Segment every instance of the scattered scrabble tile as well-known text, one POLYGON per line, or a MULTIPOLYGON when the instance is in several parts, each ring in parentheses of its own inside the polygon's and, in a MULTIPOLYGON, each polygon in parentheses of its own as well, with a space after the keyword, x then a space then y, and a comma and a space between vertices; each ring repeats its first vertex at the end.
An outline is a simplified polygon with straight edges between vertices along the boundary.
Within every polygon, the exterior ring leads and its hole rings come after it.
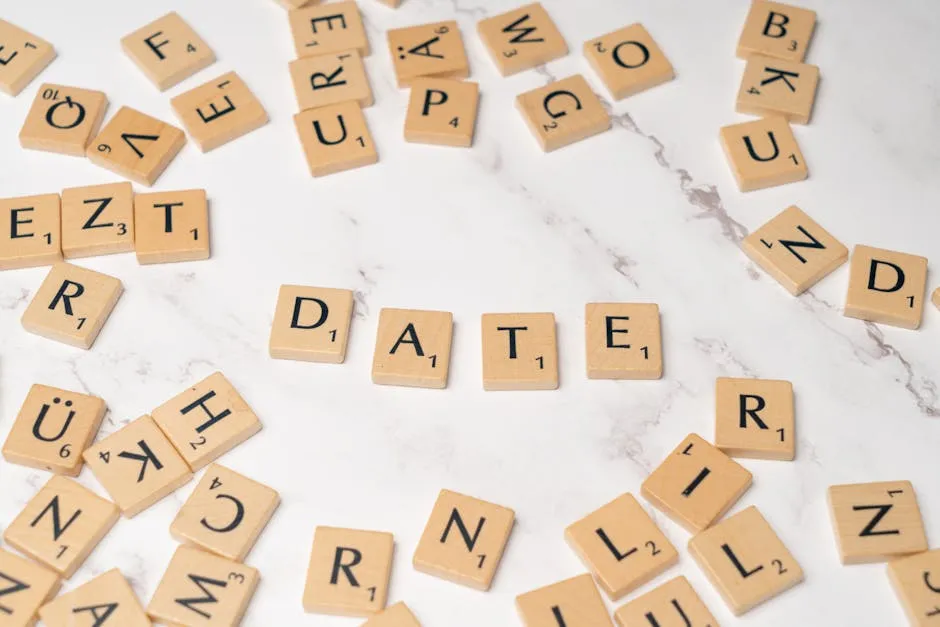
POLYGON ((288 65, 299 109, 300 111, 327 106, 347 101, 357 101, 362 108, 374 105, 374 98, 361 56, 357 50, 347 50, 339 53, 308 57, 301 57, 288 65))
POLYGON ((103 120, 108 103, 107 96, 103 92, 47 83, 40 86, 19 135, 20 144, 23 148, 54 152, 83 157, 90 141, 97 133, 103 120))
POLYGON ((469 64, 460 31, 456 21, 441 22, 391 30, 387 32, 388 43, 399 88, 411 85, 415 79, 423 77, 444 78, 465 78, 469 76, 469 64))
POLYGON ((792 123, 803 124, 809 123, 814 102, 819 76, 819 70, 817 66, 756 55, 748 59, 736 101, 736 112, 764 116, 780 115, 792 123))
POLYGON ((399 602, 389 607, 380 613, 375 615, 364 623, 361 627, 422 627, 405 603, 399 602))
POLYGON ((208 203, 205 190, 193 189, 145 194, 139 194, 134 197, 134 220, 136 256, 139 263, 148 264, 202 260, 210 258, 210 245, 208 217, 208 203))
POLYGON ((110 276, 66 263, 57 263, 50 271, 37 291, 22 317, 23 327, 30 333, 87 350, 92 346, 123 292, 123 287, 120 280, 110 276))
POLYGON ((31 627, 35 624, 37 612, 42 604, 55 595, 61 585, 57 574, 29 560, 4 550, 0 549, 0 614, 3 627, 31 627))
POLYGON ((743 239, 742 246, 744 252, 756 263, 795 296, 801 294, 844 263, 848 257, 848 251, 846 247, 796 206, 791 206, 743 239))
POLYGON ((124 51, 148 78, 163 92, 215 62, 215 55, 206 43, 176 12, 171 12, 121 39, 121 44, 124 51))
POLYGON ((533 3, 493 17, 482 20, 478 23, 478 32, 502 76, 508 76, 546 63, 567 54, 568 50, 567 44, 541 3, 533 3))
POLYGON ((566 540, 612 600, 617 600, 648 582, 678 562, 678 552, 642 507, 631 494, 624 494, 567 528, 565 534, 566 540))
POLYGON ((483 385, 485 390, 553 390, 558 388, 559 382, 556 331, 554 313, 524 313, 520 314, 483 314, 482 319, 482 341, 483 385))
POLYGON ((56 53, 52 45, 38 37, 4 20, 0 20, 0 80, 0 91, 15 97, 47 66, 56 58, 56 53))
POLYGON ((142 185, 150 186, 154 183, 185 144, 185 134, 180 129, 125 106, 114 115, 87 148, 86 155, 93 163, 142 185))
POLYGON ((115 504, 100 497, 71 479, 54 475, 27 504, 23 510, 5 529, 3 537, 10 545, 68 578, 78 569, 95 547, 119 518, 119 511, 115 504))
POLYGON ((516 100, 516 106, 544 151, 549 152, 608 130, 611 124, 609 115, 582 75, 575 75, 567 78, 519 95, 516 100))
POLYGON ((263 425, 248 405, 221 372, 216 372, 154 410, 152 414, 153 418, 195 472, 260 431, 263 425))
POLYGON ((935 306, 940 310, 940 286, 933 291, 932 297, 932 301, 935 306))
POLYGON ((928 550, 924 527, 913 486, 909 481, 895 481, 831 486, 828 491, 829 506, 841 560, 845 564, 886 561, 899 557, 928 550))
POLYGON ((418 571, 484 591, 489 589, 506 545, 514 523, 514 513, 511 509, 443 489, 439 495, 417 547, 413 559, 413 565, 418 571))
POLYGON ((526 627, 552 627, 572 625, 576 624, 594 627, 614 627, 606 608, 590 575, 584 574, 517 596, 516 603, 522 624, 526 627))
POLYGON ((706 529, 723 516, 751 485, 751 473, 693 432, 642 482, 641 494, 675 522, 691 532, 696 533, 706 529))
POLYGON ((45 194, 41 195, 0 199, 0 215, 3 227, 0 231, 0 270, 4 270, 54 264, 62 259, 60 232, 60 198, 58 194, 45 194))
POLYGON ((132 518, 164 498, 189 481, 192 477, 189 467, 150 416, 144 415, 87 449, 83 454, 86 464, 127 518, 132 518))
POLYGON ((940 615, 940 585, 936 582, 940 574, 940 550, 934 550, 892 561, 887 566, 889 580, 912 626, 917 627, 931 627, 940 615))
POLYGON ((380 313, 372 370, 372 382, 379 384, 442 389, 446 387, 449 369, 453 327, 453 316, 451 312, 428 311, 383 308, 380 313))
POLYGON ((675 76, 674 69, 664 54, 644 27, 638 23, 620 29, 585 43, 583 49, 584 55, 616 101, 672 80, 675 76))
POLYGON ((587 303, 585 310, 586 332, 586 353, 587 375, 589 379, 658 379, 662 377, 663 361, 659 307, 654 304, 620 303, 587 303))
POLYGON ((385 608, 394 547, 393 537, 391 533, 324 527, 320 526, 315 531, 303 599, 304 610, 309 613, 330 614, 348 616, 369 616, 385 608))
POLYGON ((437 78, 421 78, 415 80, 412 85, 405 123, 405 139, 410 142, 463 147, 471 147, 476 123, 479 98, 479 87, 477 83, 437 78))
POLYGON ((289 11, 289 20, 297 57, 314 56, 356 50, 363 56, 368 56, 370 52, 369 44, 358 7, 355 1, 348 0, 321 5, 315 5, 289 11))
POLYGON ((615 619, 619 627, 718 627, 718 623, 701 599, 684 576, 678 576, 627 603, 616 611, 615 619))
POLYGON ((106 405, 102 398, 38 384, 32 385, 2 448, 3 457, 9 462, 74 477, 79 475, 82 467, 82 453, 93 441, 106 412, 106 405))
POLYGON ((192 544, 233 561, 242 562, 270 520, 280 501, 277 491, 217 464, 212 464, 180 510, 170 527, 171 535, 180 542, 192 544))
POLYGON ((359 103, 355 102, 346 102, 338 104, 304 111, 293 117, 311 174, 316 177, 335 173, 376 163, 378 156, 359 103))
POLYGON ((111 627, 150 627, 151 623, 131 586, 118 569, 112 569, 48 603, 40 609, 40 615, 46 627, 76 627, 82 625, 111 627))
POLYGON ((130 182, 63 189, 61 197, 61 235, 63 255, 66 259, 134 251, 134 221, 133 188, 130 182))
POLYGON ((737 45, 737 57, 744 59, 756 54, 793 61, 802 61, 804 57, 815 26, 816 13, 811 10, 785 4, 760 0, 754 0, 747 16, 743 30, 737 45))
POLYGON ((177 116, 203 153, 216 148, 263 126, 268 123, 268 115, 261 104, 241 78, 234 72, 228 72, 215 79, 171 99, 171 104, 177 116))
POLYGON ((718 378, 716 382, 716 416, 715 445, 729 456, 738 457, 783 460, 793 460, 795 456, 795 427, 793 389, 791 382, 775 380, 734 378, 718 378))
POLYGON ((720 133, 721 142, 739 187, 740 191, 751 191, 803 180, 808 177, 808 169, 788 123, 784 117, 772 117, 744 123, 723 127, 720 133))
POLYGON ((279 291, 269 344, 269 353, 272 358, 331 363, 344 363, 354 303, 354 296, 351 290, 312 287, 293 285, 282 285, 279 291))
POLYGON ((849 285, 844 314, 849 317, 883 323, 909 329, 917 329, 921 322, 926 291, 927 259, 923 257, 860 245, 856 245, 853 251, 850 263, 849 285))

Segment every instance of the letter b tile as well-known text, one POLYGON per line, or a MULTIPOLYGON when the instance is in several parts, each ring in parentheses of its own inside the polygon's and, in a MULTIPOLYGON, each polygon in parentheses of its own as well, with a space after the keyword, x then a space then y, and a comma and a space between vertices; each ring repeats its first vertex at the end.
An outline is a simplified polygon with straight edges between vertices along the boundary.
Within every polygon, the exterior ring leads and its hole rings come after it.
POLYGON ((790 5, 762 0, 755 0, 752 4, 739 40, 736 53, 738 58, 746 59, 755 54, 760 54, 772 57, 794 61, 803 61, 815 26, 816 15, 814 11, 790 5))

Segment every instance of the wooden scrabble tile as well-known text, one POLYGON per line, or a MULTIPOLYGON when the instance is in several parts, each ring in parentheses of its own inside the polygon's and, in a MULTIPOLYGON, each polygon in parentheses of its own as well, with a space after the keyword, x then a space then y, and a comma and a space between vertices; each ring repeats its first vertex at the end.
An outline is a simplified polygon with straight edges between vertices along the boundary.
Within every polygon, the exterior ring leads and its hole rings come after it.
POLYGON ((357 101, 362 108, 374 105, 374 98, 361 56, 357 50, 347 50, 339 53, 308 57, 302 57, 289 63, 289 69, 298 105, 300 111, 332 105, 347 101, 357 101))
POLYGON ((489 589, 514 524, 514 513, 511 509, 443 489, 439 495, 417 547, 413 559, 413 566, 418 571, 484 591, 489 589))
POLYGON ((319 3, 322 0, 275 0, 280 4, 287 9, 291 9, 302 8, 310 5, 319 3))
POLYGON ((221 372, 216 372, 154 410, 151 415, 194 471, 199 470, 260 431, 263 425, 248 405, 221 372))
POLYGON ((243 561, 272 517, 280 502, 277 491, 217 464, 212 464, 180 510, 170 527, 171 535, 180 542, 192 544, 233 561, 243 561))
POLYGON ((736 57, 744 59, 756 54, 793 61, 802 61, 804 57, 815 26, 816 16, 815 11, 781 3, 758 0, 754 0, 747 16, 743 30, 737 45, 736 57))
POLYGON ((891 561, 887 567, 889 580, 910 622, 913 627, 932 627, 940 614, 940 588, 937 584, 937 580, 940 575, 940 548, 927 552, 891 561))
POLYGON ((858 245, 853 250, 850 265, 849 285, 844 312, 845 316, 917 330, 921 322, 926 292, 927 259, 920 256, 858 245))
POLYGON ((348 0, 321 5, 315 5, 289 11, 289 20, 297 57, 314 56, 356 50, 363 56, 368 56, 370 52, 369 44, 358 7, 355 1, 348 0))
POLYGON ((673 67, 646 29, 641 24, 636 23, 586 42, 583 47, 584 55, 616 101, 672 80, 675 76, 673 67))
POLYGON ((316 177, 335 173, 376 163, 378 159, 378 155, 359 103, 352 101, 305 111, 295 115, 294 120, 311 174, 316 177))
POLYGON ((801 294, 844 263, 848 257, 848 250, 843 244, 796 206, 791 206, 743 239, 741 248, 756 263, 795 296, 801 294))
POLYGON ((584 574, 516 596, 516 604, 522 624, 526 627, 548 627, 584 625, 594 627, 613 627, 605 605, 590 575, 584 574))
POLYGON ((609 115, 582 75, 578 74, 517 96, 516 106, 544 151, 549 152, 608 130, 611 124, 609 115))
POLYGON ((387 6, 391 8, 397 8, 401 5, 401 0, 378 0, 378 1, 387 6))
POLYGON ((215 56, 212 50, 186 22, 175 12, 171 12, 122 38, 121 43, 123 50, 160 91, 166 90, 215 62, 215 56))
POLYGON ((829 506, 842 564, 852 564, 884 561, 928 550, 923 522, 913 487, 909 481, 894 481, 830 486, 828 493, 829 506))
POLYGON ((61 199, 61 233, 63 255, 66 259, 134 251, 134 221, 133 188, 130 182, 118 183, 63 189, 61 199))
POLYGON ((315 531, 303 599, 304 610, 309 613, 327 614, 349 616, 369 616, 384 609, 386 605, 394 544, 392 533, 356 530, 319 526, 315 531))
POLYGON ((422 627, 405 603, 399 602, 389 607, 385 610, 367 620, 361 627, 422 627))
POLYGON ((142 264, 166 263, 209 259, 210 255, 208 204, 205 190, 201 189, 185 190, 139 194, 134 197, 134 223, 137 261, 142 264))
POLYGON ((441 22, 391 30, 387 32, 388 44, 399 87, 408 87, 418 78, 424 77, 439 78, 465 78, 469 76, 469 64, 460 31, 456 21, 441 22))
POLYGON ((45 194, 41 195, 0 199, 0 218, 2 218, 0 233, 0 270, 13 269, 54 264, 62 259, 60 232, 60 198, 58 194, 45 194))
POLYGON ((263 126, 268 123, 268 115, 261 104, 241 78, 234 72, 228 72, 215 79, 171 99, 171 104, 175 113, 202 152, 207 152, 227 143, 263 126))
POLYGON ((523 313, 519 314, 483 314, 482 319, 482 341, 483 385, 485 390, 553 390, 558 388, 559 382, 556 332, 554 313, 523 313))
POLYGON ((940 310, 940 286, 933 291, 932 297, 932 301, 935 306, 940 310))
POLYGON ((641 494, 675 522, 694 534, 707 528, 724 515, 751 485, 751 473, 693 432, 642 482, 641 494))
POLYGON ((648 582, 678 562, 678 552, 634 497, 630 493, 624 494, 570 526, 565 530, 565 539, 592 573, 601 587, 612 600, 617 600, 648 582))
POLYGON ((29 560, 4 550, 0 549, 0 614, 3 627, 31 627, 35 625, 37 613, 41 605, 55 595, 61 585, 57 574, 29 560))
POLYGON ((567 44, 543 6, 536 2, 493 17, 482 20, 478 23, 478 32, 493 60, 502 76, 508 76, 543 64, 568 54, 567 44))
POLYGON ((765 116, 779 115, 796 124, 808 124, 810 119, 819 78, 819 70, 817 66, 757 55, 753 55, 748 60, 736 101, 736 112, 741 113, 765 116))
POLYGON ((56 58, 56 52, 51 44, 32 34, 4 20, 0 20, 0 91, 15 97, 47 66, 56 58))
POLYGON ((132 518, 164 498, 189 481, 192 477, 189 467, 150 416, 144 415, 98 442, 83 453, 86 464, 127 518, 132 518))
POLYGON ((718 623, 701 599, 684 576, 678 576, 657 587, 651 591, 636 598, 619 608, 614 616, 619 627, 719 627, 718 623))
POLYGON ((716 382, 716 412, 715 445, 729 456, 736 457, 782 460, 792 461, 795 456, 795 427, 793 389, 789 381, 737 378, 718 378, 716 382))
POLYGON ((803 180, 808 177, 808 169, 788 123, 784 117, 770 117, 749 122, 722 127, 720 134, 721 142, 734 175, 741 191, 751 191, 803 180))
POLYGON ((662 377, 663 359, 659 307, 654 304, 628 303, 587 303, 585 309, 587 377, 591 379, 658 379, 662 377))
POLYGON ((6 527, 3 536, 8 543, 19 551, 48 566, 66 578, 70 578, 119 518, 119 511, 115 504, 98 496, 71 479, 54 475, 27 504, 20 514, 6 527))
POLYGON ((3 457, 9 462, 74 477, 79 475, 82 467, 82 453, 93 441, 106 412, 106 405, 102 398, 38 384, 32 385, 2 448, 3 457))
POLYGON ((437 78, 418 78, 412 84, 405 123, 404 138, 409 142, 467 147, 472 145, 476 122, 479 98, 479 87, 477 83, 437 78))
POLYGON ((451 312, 428 311, 383 308, 380 313, 372 370, 372 381, 378 384, 442 389, 446 387, 450 361, 453 327, 453 316, 451 312))
POLYGON ((123 292, 123 286, 119 279, 66 263, 57 263, 50 271, 37 291, 22 317, 23 327, 31 333, 80 348, 90 349, 123 292))
POLYGON ((147 607, 147 614, 157 622, 175 625, 235 626, 239 625, 260 580, 259 572, 254 568, 186 546, 180 546, 176 550, 165 573, 147 607))
POLYGON ((185 144, 185 134, 180 129, 125 106, 114 115, 87 148, 86 155, 93 163, 142 185, 151 186, 159 177, 185 144))
POLYGON ((282 285, 279 291, 269 344, 269 353, 272 358, 331 363, 344 363, 351 320, 354 308, 354 295, 351 290, 289 285, 282 285))
POLYGON ((98 132, 108 105, 108 99, 103 92, 47 83, 40 86, 19 135, 20 144, 23 148, 54 152, 83 157, 90 141, 98 132))
POLYGON ((151 627, 151 623, 131 586, 118 569, 111 569, 66 594, 60 596, 40 609, 40 615, 46 627, 75 627, 87 625, 94 627, 118 627, 151 627))

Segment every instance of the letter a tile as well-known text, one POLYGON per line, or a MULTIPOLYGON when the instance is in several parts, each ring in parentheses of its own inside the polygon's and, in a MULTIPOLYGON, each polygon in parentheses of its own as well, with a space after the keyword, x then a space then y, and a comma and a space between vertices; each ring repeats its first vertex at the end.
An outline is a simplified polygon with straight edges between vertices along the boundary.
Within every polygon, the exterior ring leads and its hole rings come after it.
POLYGON ((515 390, 553 390, 558 388, 559 382, 556 331, 554 313, 533 313, 529 314, 484 314, 482 318, 483 384, 486 391, 515 390))
POLYGON ((0 91, 11 96, 17 95, 56 58, 56 52, 51 44, 7 21, 0 20, 0 61, 0 91))
POLYGON ((60 587, 60 582, 57 574, 29 560, 4 550, 0 549, 0 589, 3 593, 0 597, 0 614, 3 618, 3 627, 34 627, 37 613, 41 605, 54 596, 60 587))
POLYGON ((497 68, 503 76, 508 76, 546 63, 567 54, 568 50, 567 44, 541 3, 532 3, 493 17, 482 20, 478 23, 478 32, 497 68))
POLYGON ((737 97, 736 112, 762 116, 780 115, 796 124, 809 124, 819 78, 819 68, 816 66, 756 55, 748 60, 737 97))
POLYGON ((304 111, 294 116, 294 121, 306 158, 311 175, 315 177, 331 174, 376 163, 379 159, 360 106, 357 102, 345 102, 340 104, 304 111))
POLYGON ((892 561, 887 566, 889 580, 910 622, 913 627, 932 627, 940 614, 940 562, 940 548, 916 555, 892 561))
POLYGON ((411 85, 415 79, 422 77, 447 78, 465 78, 469 76, 469 66, 461 34, 456 21, 448 21, 390 30, 386 33, 399 88, 411 85))
POLYGON ((174 112, 202 152, 207 152, 231 141, 263 126, 268 123, 268 115, 261 104, 240 77, 234 72, 230 72, 173 98, 171 102, 174 112))
POLYGON ((151 623, 132 588, 119 569, 113 569, 60 596, 40 609, 40 615, 46 627, 112 627, 151 627, 151 623))
POLYGON ((312 287, 293 285, 282 285, 279 292, 269 344, 269 353, 272 358, 331 363, 344 363, 354 303, 354 296, 351 290, 312 287))
POLYGON ((795 456, 795 425, 793 391, 792 384, 787 381, 758 379, 718 378, 716 382, 716 418, 715 445, 729 456, 791 461, 795 456))
POLYGON ((289 20, 297 57, 315 56, 341 52, 354 49, 364 56, 368 56, 370 52, 369 44, 358 7, 355 1, 347 1, 311 6, 289 11, 289 20))
POLYGON ((615 619, 619 627, 711 627, 720 627, 718 623, 701 599, 684 576, 678 576, 627 603, 616 611, 615 619))
POLYGON ((519 95, 516 100, 516 106, 545 153, 549 152, 606 131, 611 127, 609 115, 584 78, 578 74, 537 89, 519 95))
POLYGON ((585 574, 519 595, 516 599, 516 605, 522 624, 526 627, 556 627, 560 625, 575 627, 613 627, 605 605, 590 575, 585 574))
POLYGON ((737 57, 745 59, 755 54, 794 61, 803 61, 815 26, 816 13, 811 10, 781 3, 755 0, 751 5, 743 30, 737 45, 737 57))
POLYGON ((62 190, 62 252, 66 259, 134 251, 134 194, 131 182, 118 183, 66 189, 62 190))
POLYGON ((412 84, 405 124, 405 138, 407 142, 468 147, 472 145, 477 115, 479 96, 479 86, 475 83, 448 79, 428 78, 416 79, 412 84))
POLYGON ((0 199, 0 270, 5 270, 54 264, 62 259, 60 228, 60 198, 58 194, 44 194, 42 195, 0 199))
POLYGON ((121 39, 122 48, 131 59, 157 87, 160 91, 164 91, 213 63, 216 59, 213 51, 177 13, 171 12, 121 39))
POLYGON ((125 106, 114 115, 87 148, 86 155, 91 162, 142 185, 152 186, 185 144, 185 134, 180 129, 125 106))
POLYGON ((204 189, 194 189, 135 195, 134 201, 134 219, 137 261, 141 264, 148 264, 192 261, 208 259, 211 253, 210 247, 208 201, 204 189))
POLYGON ((446 387, 449 369, 453 326, 453 315, 449 312, 425 311, 383 308, 380 314, 372 371, 372 382, 379 384, 442 389, 446 387))
POLYGON ((47 83, 40 86, 23 126, 19 134, 19 142, 23 148, 62 153, 75 156, 84 157, 88 144, 97 133, 103 120, 108 103, 107 96, 103 92, 47 83))
POLYGON ((619 100, 672 80, 675 75, 673 67, 647 31, 641 24, 634 24, 584 43, 584 55, 602 80, 615 99, 619 100))
POLYGON ((361 627, 421 627, 419 622, 405 603, 399 602, 389 607, 380 613, 375 615, 364 623, 361 627))
POLYGON ((656 304, 630 303, 588 303, 585 309, 586 331, 586 352, 587 376, 591 379, 660 379, 663 372, 663 357, 659 308, 656 304))
POLYGON ((721 142, 740 190, 746 192, 804 180, 808 177, 808 170, 802 154, 789 125, 784 117, 770 117, 754 121, 723 127, 720 132, 721 142))
POLYGON ((919 256, 859 245, 854 248, 850 263, 849 285, 844 314, 849 317, 887 324, 908 329, 917 329, 921 323, 926 292, 927 259, 919 256))

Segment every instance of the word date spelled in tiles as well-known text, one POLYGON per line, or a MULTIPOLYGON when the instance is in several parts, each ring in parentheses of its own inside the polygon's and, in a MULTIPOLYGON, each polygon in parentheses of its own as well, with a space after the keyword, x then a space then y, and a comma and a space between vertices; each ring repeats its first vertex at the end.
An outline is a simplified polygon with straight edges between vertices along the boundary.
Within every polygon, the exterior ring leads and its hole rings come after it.
POLYGON ((516 106, 522 115, 530 130, 538 141, 544 152, 549 152, 606 131, 610 128, 611 124, 609 115, 582 75, 575 75, 567 78, 519 95, 516 99, 516 106))
POLYGON ((142 185, 151 186, 159 177, 185 144, 185 134, 179 129, 128 107, 124 106, 113 116, 87 148, 86 156, 93 163, 142 185))
POLYGON ((662 377, 663 363, 659 308, 656 304, 588 303, 585 309, 586 331, 586 352, 587 374, 589 379, 658 379, 662 377))
POLYGON ((341 53, 299 58, 288 65, 299 110, 304 110, 322 107, 347 101, 356 101, 363 107, 370 107, 374 102, 374 98, 361 56, 356 50, 348 50, 341 53))
POLYGON ((141 264, 148 264, 190 261, 209 259, 210 254, 210 243, 208 227, 208 203, 205 190, 195 189, 175 191, 139 194, 134 197, 134 222, 137 260, 141 264))
POLYGON ((29 560, 4 550, 0 549, 0 589, 4 593, 0 597, 0 623, 5 627, 32 627, 35 623, 37 613, 43 603, 54 596, 60 587, 60 582, 57 574, 29 560))
POLYGON ((215 59, 214 53, 192 28, 176 12, 171 12, 121 39, 121 45, 125 52, 140 69, 157 87, 160 91, 164 91, 213 63, 215 59))
POLYGON ((721 142, 734 175, 741 191, 752 191, 803 180, 808 177, 808 170, 802 154, 786 118, 776 116, 724 127, 720 131, 721 142))
POLYGON ((306 158, 311 175, 315 177, 331 174, 376 163, 379 158, 359 103, 353 101, 305 111, 294 116, 294 121, 306 158))
POLYGON ((437 23, 391 30, 387 34, 389 48, 399 87, 407 87, 418 77, 450 78, 465 78, 469 76, 469 66, 462 38, 457 23, 453 21, 437 23))
POLYGON ((429 78, 421 78, 413 82, 406 116, 404 136, 407 142, 467 147, 472 145, 479 100, 479 87, 477 83, 447 79, 429 78))
POLYGON ((83 157, 90 141, 97 133, 103 120, 108 102, 106 95, 102 92, 46 83, 40 86, 23 126, 19 134, 19 142, 24 148, 54 152, 83 157))
POLYGON ((641 24, 634 24, 584 43, 584 55, 615 99, 619 100, 672 80, 675 76, 673 67, 647 31, 641 24))
POLYGON ((605 605, 590 575, 585 574, 519 595, 516 599, 516 605, 522 624, 526 627, 555 627, 561 625, 581 625, 593 627, 613 627, 605 605))
POLYGON ((715 443, 718 448, 730 456, 793 461, 795 455, 795 428, 793 389, 791 382, 774 380, 730 378, 718 378, 716 382, 716 418, 715 443))
POLYGON ((241 78, 234 72, 229 72, 211 81, 173 98, 170 103, 176 114, 202 152, 207 152, 259 128, 268 122, 268 116, 263 107, 241 78))
POLYGON ((344 363, 351 320, 354 308, 354 294, 351 290, 289 285, 282 285, 279 291, 269 344, 269 353, 272 358, 331 363, 344 363))
POLYGON ((62 259, 60 216, 60 198, 58 194, 44 194, 42 195, 0 199, 0 270, 6 270, 54 264, 62 259))
POLYGON ((363 56, 368 56, 370 52, 369 44, 358 7, 354 0, 322 4, 289 11, 289 20, 296 52, 298 57, 313 56, 356 50, 363 56))
POLYGON ((617 610, 615 614, 615 619, 619 627, 719 627, 718 623, 701 599, 684 576, 679 576, 634 599, 617 610))
POLYGON ((118 569, 112 569, 65 594, 61 595, 40 609, 40 616, 47 627, 112 627, 150 627, 151 623, 132 588, 128 582, 118 569))
POLYGON ((482 341, 483 385, 485 390, 493 391, 514 390, 553 390, 558 388, 559 383, 556 330, 554 313, 532 313, 528 314, 483 314, 482 319, 482 341))
POLYGON ((927 261, 924 257, 859 245, 854 248, 850 262, 849 284, 844 313, 848 317, 883 323, 908 329, 916 329, 921 325, 926 289, 927 261))
POLYGON ((478 23, 478 32, 498 69, 503 76, 508 76, 537 66, 568 54, 567 44, 541 3, 533 3, 493 17, 482 20, 478 23))
POLYGON ((47 66, 56 58, 56 53, 52 45, 36 36, 0 18, 0 69, 0 91, 15 97, 47 66))
POLYGON ((737 45, 737 57, 744 59, 756 54, 793 61, 802 61, 815 27, 816 13, 811 10, 785 4, 760 0, 756 0, 752 3, 737 45))
POLYGON ((804 124, 809 123, 819 77, 819 68, 816 66, 755 55, 748 60, 736 101, 736 112, 763 116, 780 115, 793 123, 804 124))
POLYGON ((389 607, 380 613, 375 615, 364 623, 361 627, 421 627, 419 622, 405 603, 399 602, 389 607))
POLYGON ((372 381, 378 384, 442 389, 446 387, 449 368, 453 328, 453 315, 449 312, 425 311, 383 308, 380 313, 377 338, 372 369, 372 381))
POLYGON ((887 566, 889 580, 912 626, 917 627, 930 627, 935 624, 940 614, 940 561, 940 548, 931 551, 892 561, 887 566))

